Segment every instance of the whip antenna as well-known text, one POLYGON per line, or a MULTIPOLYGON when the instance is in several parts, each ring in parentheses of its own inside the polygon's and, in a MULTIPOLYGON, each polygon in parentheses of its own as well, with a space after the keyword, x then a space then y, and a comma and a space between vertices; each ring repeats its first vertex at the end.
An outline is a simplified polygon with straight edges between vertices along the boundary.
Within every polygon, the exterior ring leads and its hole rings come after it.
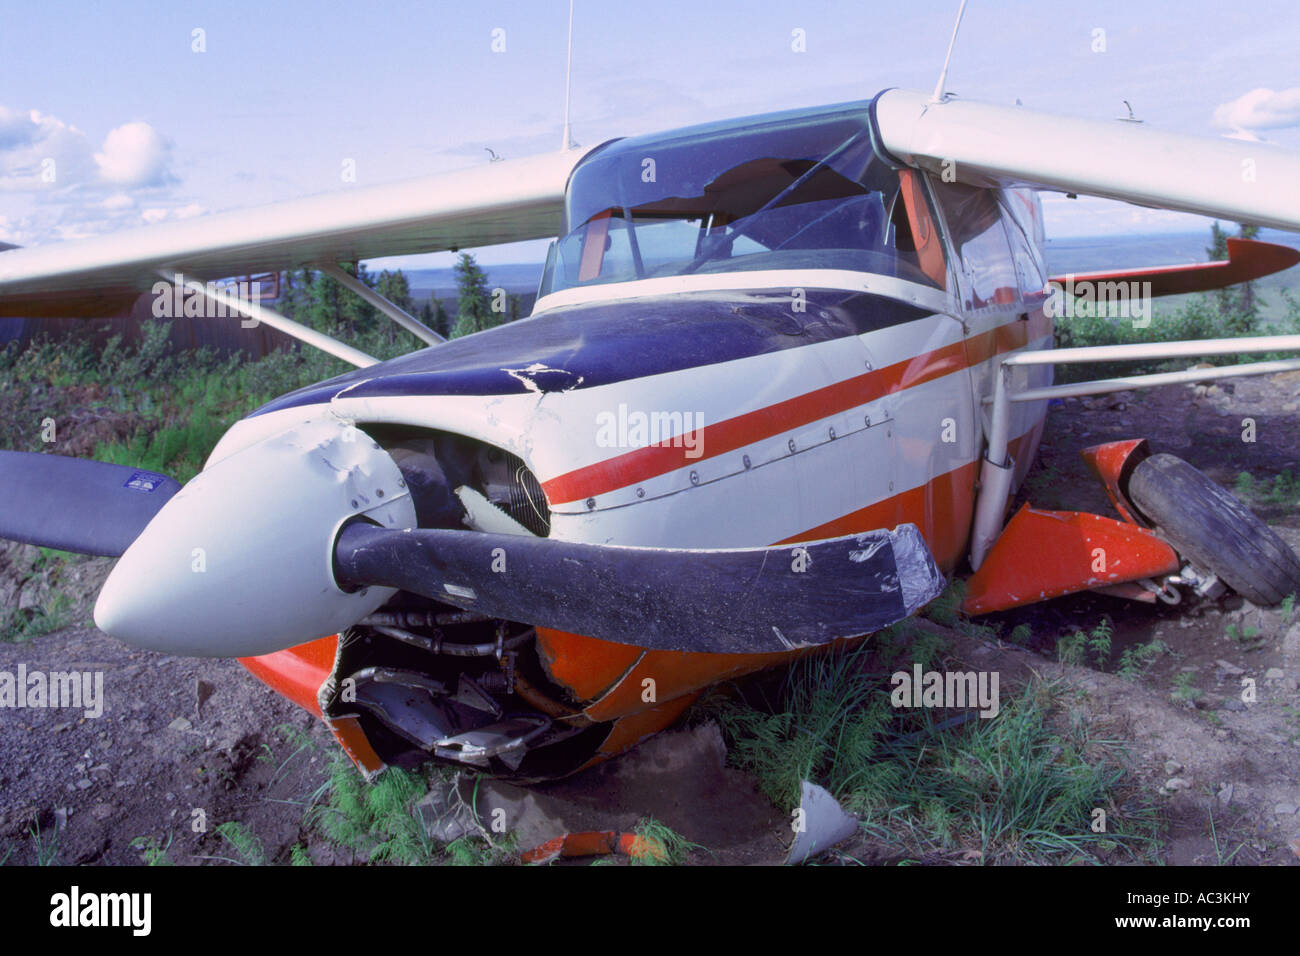
POLYGON ((966 6, 967 0, 961 0, 961 3, 943 67, 930 102, 935 103, 940 103, 944 101, 946 95, 944 91, 948 74, 949 65, 966 6))
POLYGON ((562 139, 562 150, 572 149, 575 145, 572 139, 570 125, 570 102, 573 35, 573 0, 569 0, 568 52, 567 56, 564 116, 564 123, 562 139))

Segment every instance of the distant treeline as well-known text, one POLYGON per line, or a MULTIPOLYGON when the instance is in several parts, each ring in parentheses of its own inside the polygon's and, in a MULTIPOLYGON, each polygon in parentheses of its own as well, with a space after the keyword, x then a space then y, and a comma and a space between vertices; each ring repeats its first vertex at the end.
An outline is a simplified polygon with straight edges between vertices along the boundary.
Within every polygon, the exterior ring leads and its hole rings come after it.
MULTIPOLYGON (((470 253, 462 253, 455 267, 457 297, 415 301, 407 277, 401 270, 372 272, 363 264, 342 266, 349 273, 442 336, 453 338, 520 318, 530 312, 536 294, 513 294, 489 287, 487 277, 470 253)), ((322 272, 300 268, 262 282, 262 304, 289 318, 352 343, 359 338, 386 337, 390 346, 407 334, 373 307, 322 272)), ((35 339, 72 337, 105 346, 115 335, 122 344, 136 346, 144 339, 144 324, 161 321, 155 317, 155 293, 142 293, 127 314, 93 319, 0 319, 0 347, 15 341, 20 349, 35 339)), ((274 351, 301 347, 295 339, 265 325, 245 328, 238 317, 202 317, 173 314, 162 320, 170 323, 169 342, 174 351, 208 348, 226 356, 239 351, 257 359, 274 351)))

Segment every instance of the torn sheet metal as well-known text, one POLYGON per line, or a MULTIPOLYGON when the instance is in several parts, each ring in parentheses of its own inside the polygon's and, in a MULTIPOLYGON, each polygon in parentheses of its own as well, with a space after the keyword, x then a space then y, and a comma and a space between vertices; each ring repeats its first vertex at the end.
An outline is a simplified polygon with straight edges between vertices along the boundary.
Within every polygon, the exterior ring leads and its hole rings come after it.
POLYGON ((414 813, 430 838, 445 844, 450 843, 466 835, 481 835, 483 831, 472 804, 472 796, 467 801, 462 786, 462 774, 449 781, 434 780, 429 791, 414 807, 414 813))
POLYGON ((858 831, 859 820, 845 812, 832 795, 823 788, 804 779, 801 783, 801 801, 797 821, 800 825, 796 828, 795 837, 785 861, 786 865, 797 865, 825 852, 837 844, 854 835, 858 831))

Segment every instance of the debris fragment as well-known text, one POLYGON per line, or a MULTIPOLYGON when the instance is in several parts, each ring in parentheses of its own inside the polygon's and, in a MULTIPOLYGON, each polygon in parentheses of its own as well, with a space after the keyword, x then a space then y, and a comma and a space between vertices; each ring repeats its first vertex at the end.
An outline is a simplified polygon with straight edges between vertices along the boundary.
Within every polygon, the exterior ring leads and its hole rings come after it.
POLYGON ((556 837, 522 854, 521 862, 527 864, 546 864, 560 858, 564 858, 618 854, 634 859, 650 858, 662 862, 667 860, 667 849, 658 841, 630 833, 620 833, 613 831, 589 831, 580 833, 571 833, 556 837))
POLYGON ((788 866, 798 864, 824 852, 856 833, 860 822, 844 811, 832 795, 823 788, 804 779, 801 783, 801 805, 796 814, 795 837, 785 862, 788 866))
POLYGON ((450 843, 468 834, 481 832, 472 806, 463 799, 459 789, 460 774, 455 779, 448 781, 434 781, 428 793, 414 806, 414 812, 430 838, 446 843, 450 843))

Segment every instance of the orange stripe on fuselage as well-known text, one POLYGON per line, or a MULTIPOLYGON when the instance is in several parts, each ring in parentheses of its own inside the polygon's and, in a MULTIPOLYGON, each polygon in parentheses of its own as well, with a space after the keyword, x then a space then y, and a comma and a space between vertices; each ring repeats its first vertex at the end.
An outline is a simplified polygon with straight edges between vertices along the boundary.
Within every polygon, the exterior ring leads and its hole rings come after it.
MULTIPOLYGON (((642 697, 645 678, 653 678, 659 701, 669 701, 722 680, 732 679, 811 653, 860 640, 852 637, 825 647, 789 652, 730 654, 646 650, 629 671, 623 662, 641 649, 538 628, 552 658, 562 656, 572 663, 566 673, 553 675, 570 688, 609 688, 596 698, 576 695, 587 702, 583 712, 594 721, 610 721, 641 712, 646 705, 642 697), (610 653, 590 656, 591 649, 604 645, 610 653)), ((777 543, 787 544, 891 527, 909 521, 921 529, 941 570, 950 574, 960 561, 969 533, 978 463, 972 461, 926 483, 777 543)), ((1011 454, 1018 455, 1033 435, 1034 429, 1011 441, 1011 454)))
POLYGON ((1028 341, 1028 323, 1019 319, 980 334, 913 357, 711 425, 696 433, 693 442, 660 443, 632 450, 621 455, 574 470, 543 483, 543 490, 553 505, 604 494, 792 430, 824 418, 975 365, 1001 353, 1024 347, 1028 341))

